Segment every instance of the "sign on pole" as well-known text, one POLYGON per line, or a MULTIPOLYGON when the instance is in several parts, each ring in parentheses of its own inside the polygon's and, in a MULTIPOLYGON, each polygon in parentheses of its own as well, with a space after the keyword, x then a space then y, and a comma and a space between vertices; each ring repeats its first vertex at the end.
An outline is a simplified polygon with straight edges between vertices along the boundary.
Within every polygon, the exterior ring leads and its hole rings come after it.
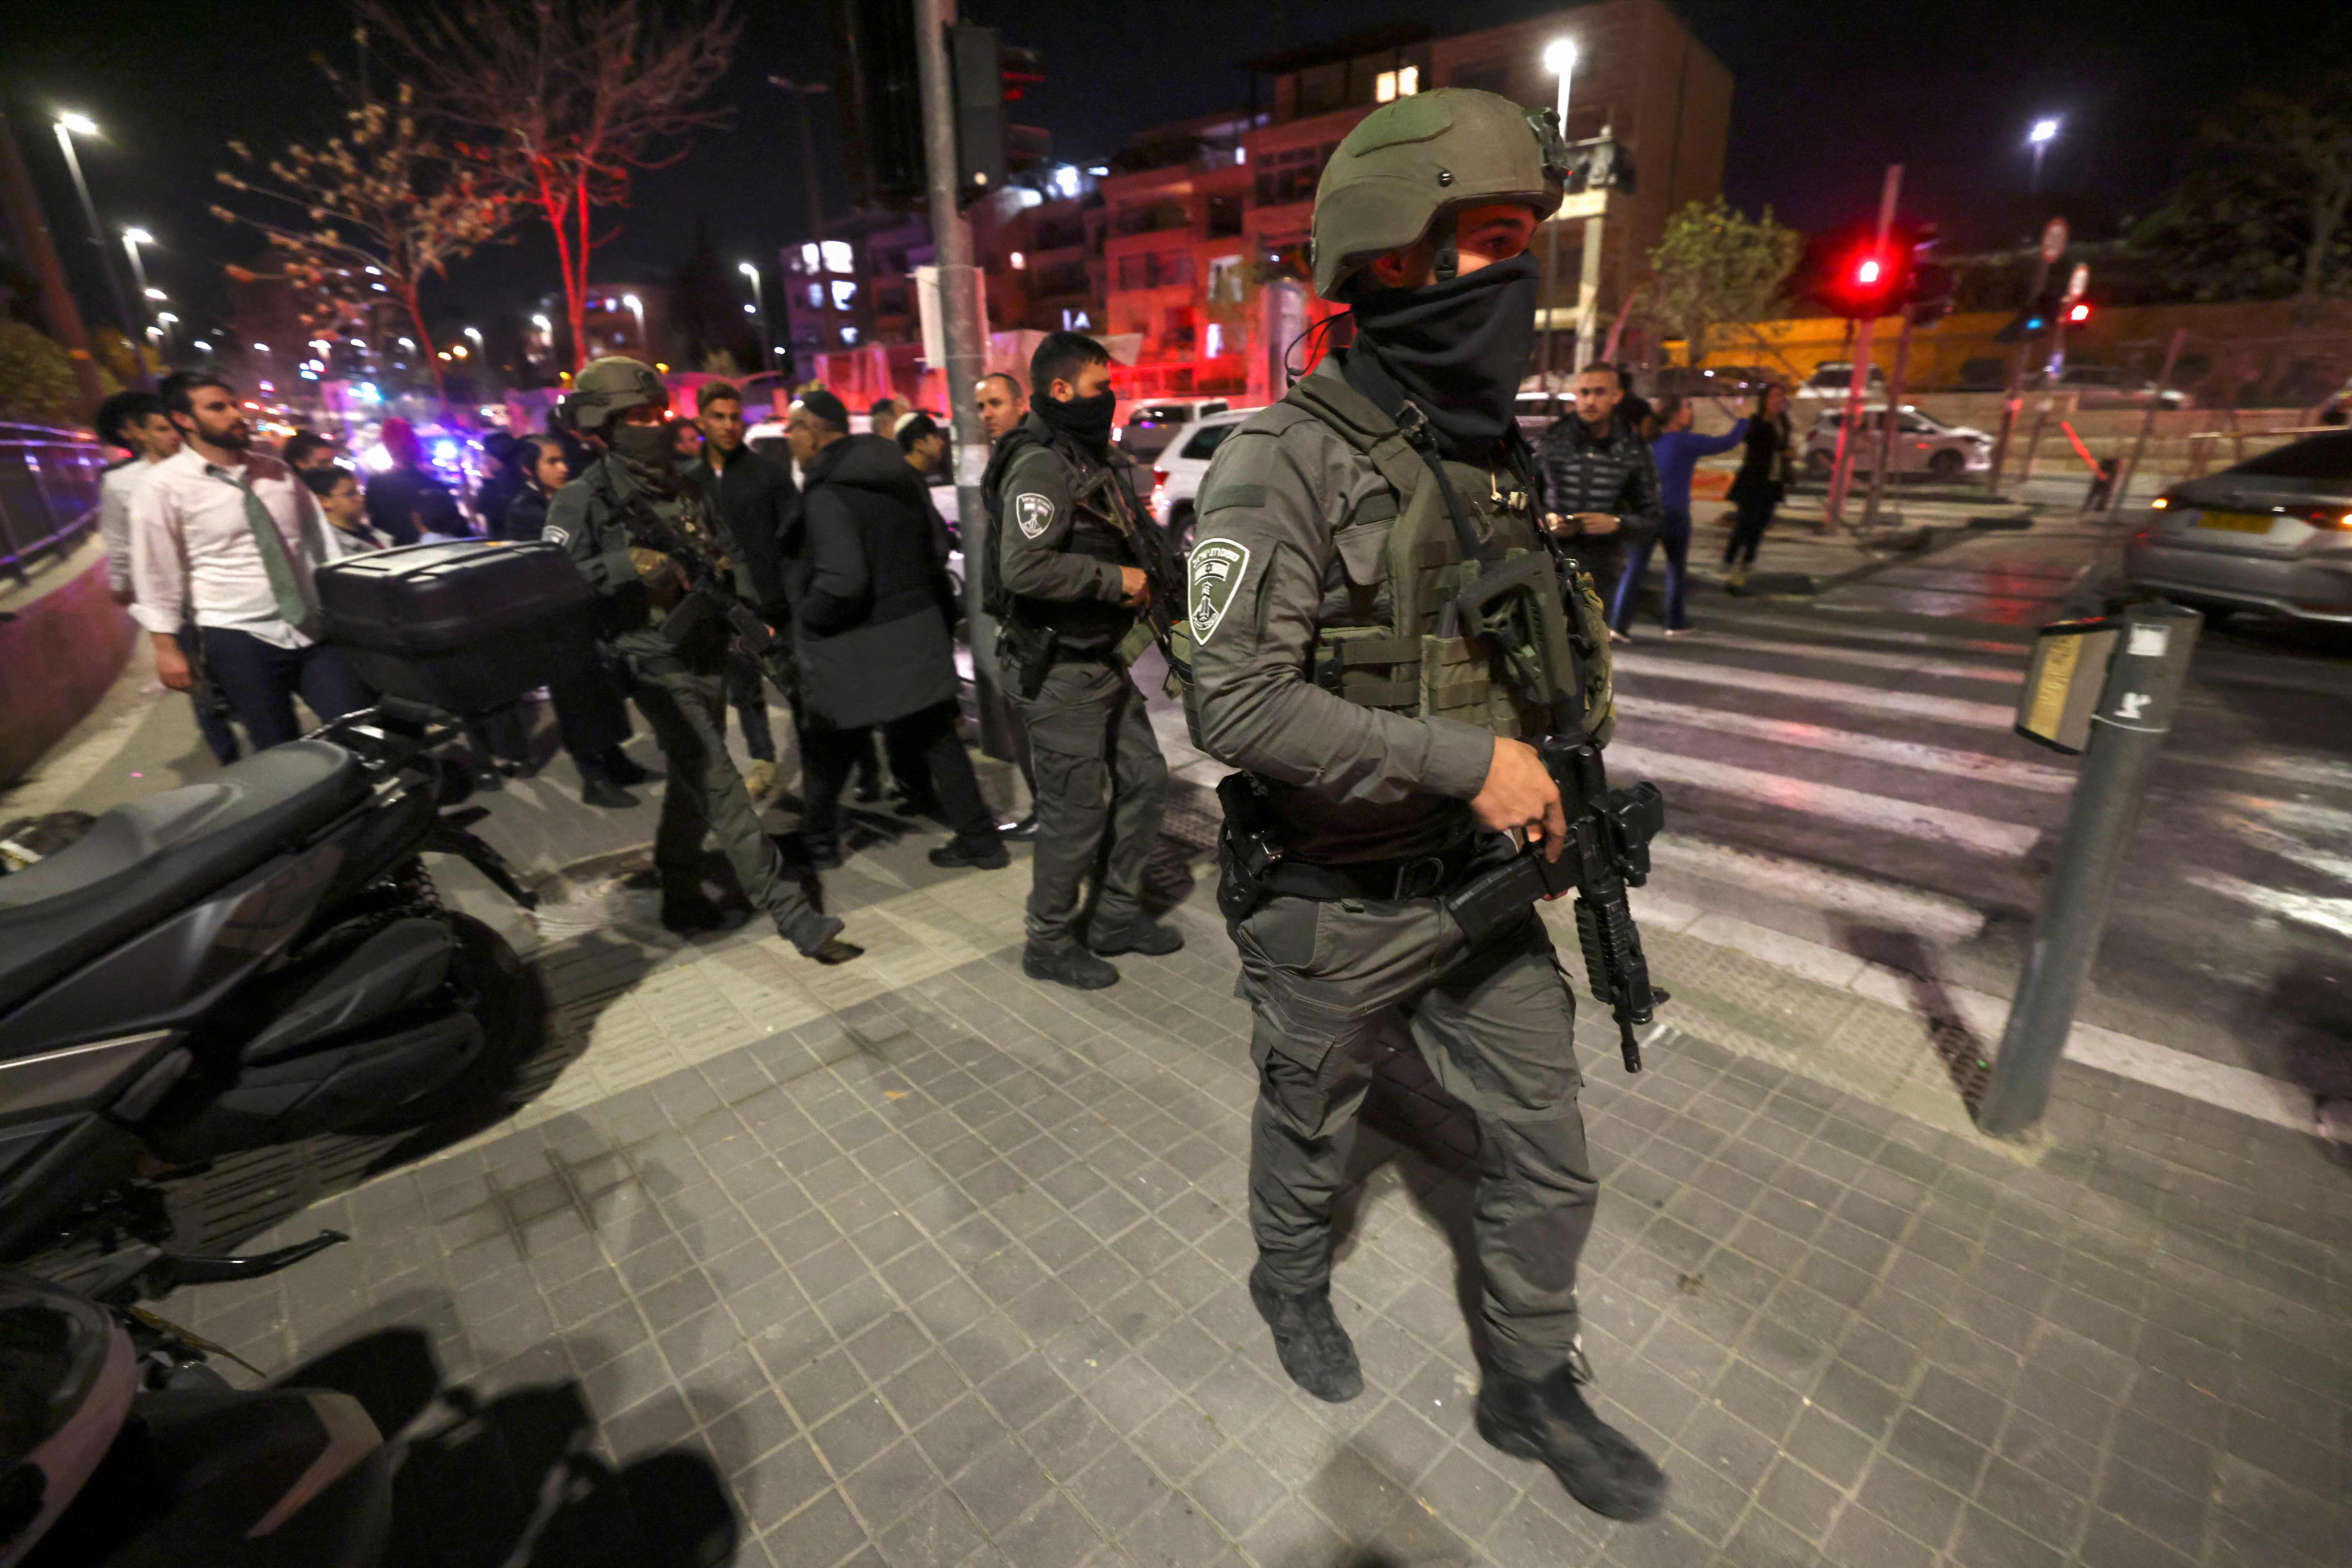
POLYGON ((2045 226, 2040 241, 2040 258, 2045 263, 2053 263, 2065 252, 2069 240, 2069 228, 2063 217, 2053 217, 2045 226))
POLYGON ((2071 272, 2065 294, 2065 300, 2069 304, 2079 299, 2086 292, 2091 271, 2087 263, 2078 263, 2071 272))

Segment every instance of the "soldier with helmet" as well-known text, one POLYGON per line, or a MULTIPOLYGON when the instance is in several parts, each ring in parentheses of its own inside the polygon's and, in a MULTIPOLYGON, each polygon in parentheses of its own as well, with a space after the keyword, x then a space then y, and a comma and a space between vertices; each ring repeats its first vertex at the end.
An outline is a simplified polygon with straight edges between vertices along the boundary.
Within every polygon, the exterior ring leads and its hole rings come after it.
POLYGON ((1484 91, 1440 89, 1376 109, 1339 144, 1321 178, 1313 217, 1314 287, 1352 311, 1355 338, 1223 441, 1202 483, 1187 587, 1188 719, 1202 749, 1244 771, 1225 782, 1220 901, 1240 955, 1261 1087, 1253 1119, 1249 1211, 1259 1254, 1248 1288, 1293 1381, 1326 1401, 1352 1399, 1364 1386, 1354 1349, 1330 1302, 1332 1213, 1381 1046, 1408 1036, 1442 1085, 1473 1110, 1481 1133, 1475 1229, 1483 1278, 1479 1432, 1505 1452, 1547 1462, 1574 1498, 1609 1518, 1649 1519, 1663 1507, 1667 1482, 1654 1463, 1587 1403, 1575 1281, 1598 1191, 1579 1110, 1573 1001, 1534 904, 1473 944, 1442 897, 1530 845, 1557 858, 1566 821, 1560 791, 1527 736, 1605 742, 1612 721, 1606 626, 1591 580, 1555 554, 1536 517, 1533 460, 1513 415, 1532 342, 1538 278, 1527 245, 1561 200, 1568 157, 1555 121, 1484 91))
POLYGON ((583 367, 563 405, 567 420, 597 455, 551 502, 542 538, 565 548, 598 595, 599 639, 625 668, 670 769, 655 849, 665 927, 685 934, 725 929, 731 920, 701 891, 701 848, 706 830, 716 834, 744 892, 801 953, 824 963, 846 963, 863 950, 838 939, 845 922, 818 911, 783 868, 723 741, 730 626, 689 584, 681 562, 633 538, 633 519, 641 535, 682 539, 740 561, 675 463, 667 388, 651 367, 632 359, 610 356, 583 367))

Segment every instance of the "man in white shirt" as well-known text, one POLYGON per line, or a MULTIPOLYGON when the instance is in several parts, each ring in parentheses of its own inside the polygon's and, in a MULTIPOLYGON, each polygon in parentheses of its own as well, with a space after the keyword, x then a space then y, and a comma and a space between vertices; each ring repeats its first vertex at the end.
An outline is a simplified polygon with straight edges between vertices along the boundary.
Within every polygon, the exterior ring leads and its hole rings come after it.
POLYGON ((276 458, 250 452, 251 428, 228 384, 209 374, 182 372, 166 379, 162 391, 169 416, 186 445, 183 452, 154 466, 133 496, 131 510, 133 615, 153 637, 159 678, 173 689, 191 690, 196 677, 175 636, 184 617, 197 626, 204 664, 257 750, 299 737, 292 700, 297 693, 322 721, 368 706, 375 700, 339 651, 312 640, 317 616, 311 574, 338 554, 314 500, 293 470, 276 458))
MULTIPOLYGON (((100 405, 95 421, 102 441, 131 453, 130 458, 105 470, 100 486, 100 518, 111 593, 119 605, 131 606, 134 597, 131 574, 131 501, 138 488, 156 464, 178 454, 183 443, 160 395, 143 391, 124 391, 109 397, 100 405)), ((200 678, 189 692, 201 734, 215 758, 224 764, 238 760, 241 745, 216 693, 200 678)), ((175 634, 184 654, 202 670, 194 629, 184 624, 175 634)))

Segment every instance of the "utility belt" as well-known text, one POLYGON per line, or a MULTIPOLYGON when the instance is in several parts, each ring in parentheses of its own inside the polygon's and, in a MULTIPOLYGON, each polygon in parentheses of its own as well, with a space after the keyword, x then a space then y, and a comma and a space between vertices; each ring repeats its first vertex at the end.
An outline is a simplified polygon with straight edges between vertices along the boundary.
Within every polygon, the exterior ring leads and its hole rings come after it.
POLYGON ((1471 879, 1486 847, 1477 834, 1468 835, 1445 848, 1424 855, 1381 860, 1328 864, 1291 859, 1283 849, 1272 807, 1257 780, 1238 772, 1217 785, 1223 816, 1218 848, 1221 875, 1218 894, 1221 911, 1233 922, 1245 919, 1271 897, 1289 896, 1321 901, 1392 901, 1444 896, 1471 879))
POLYGON ((1013 693, 1025 701, 1036 699, 1050 669, 1059 666, 1077 664, 1118 665, 1118 646, 1073 647, 1065 643, 1059 630, 1009 617, 1000 623, 998 647, 999 663, 1011 670, 1013 693))

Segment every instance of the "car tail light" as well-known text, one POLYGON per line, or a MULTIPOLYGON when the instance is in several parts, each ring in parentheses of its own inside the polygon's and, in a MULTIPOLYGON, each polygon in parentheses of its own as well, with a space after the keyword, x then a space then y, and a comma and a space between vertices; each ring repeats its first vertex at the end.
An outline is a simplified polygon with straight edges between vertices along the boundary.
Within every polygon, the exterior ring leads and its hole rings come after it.
POLYGON ((2169 509, 2172 503, 2170 497, 2160 495, 2151 502, 2151 509, 2157 510, 2164 510, 2169 509))
POLYGON ((2352 510, 2347 510, 2340 505, 2305 509, 2298 514, 2308 525, 2319 530, 2352 532, 2352 510))
POLYGON ((1165 488, 1169 476, 1169 471, 1164 468, 1154 468, 1152 477, 1155 489, 1165 488))

